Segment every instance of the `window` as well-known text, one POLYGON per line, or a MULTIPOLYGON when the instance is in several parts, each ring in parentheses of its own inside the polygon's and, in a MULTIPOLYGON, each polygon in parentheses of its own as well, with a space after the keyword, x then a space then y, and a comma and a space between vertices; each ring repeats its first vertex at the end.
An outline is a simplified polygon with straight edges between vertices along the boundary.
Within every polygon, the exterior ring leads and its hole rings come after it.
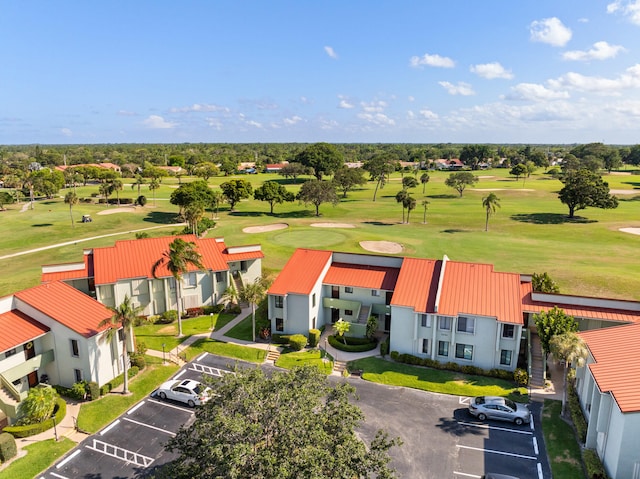
POLYGON ((429 341, 429 339, 426 339, 426 338, 422 340, 422 353, 426 354, 430 354, 429 341))
POLYGON ((440 316, 438 319, 439 325, 439 329, 444 330, 451 330, 451 318, 449 317, 440 316))
POLYGON ((422 314, 421 317, 421 326, 424 327, 431 327, 431 320, 430 316, 426 314, 422 314))
POLYGON ((195 288, 197 285, 197 276, 195 272, 189 272, 191 273, 187 273, 184 277, 183 284, 184 284, 186 288, 195 288))
POLYGON ((79 382, 83 381, 83 377, 82 370, 78 369, 74 369, 75 381, 75 382, 79 382))
POLYGON ((78 341, 74 339, 71 339, 71 352, 72 356, 77 357, 79 357, 79 348, 78 341))
POLYGON ((445 341, 439 341, 438 344, 438 355, 441 356, 448 357, 449 355, 449 342, 445 341))
POLYGON ((281 332, 284 330, 284 323, 283 318, 276 318, 276 331, 281 332))
POLYGON ((223 272, 216 272, 215 275, 215 279, 217 283, 222 282, 224 281, 223 276, 223 272))
POLYGON ((123 330, 122 328, 118 330, 118 338, 120 342, 124 341, 124 328, 123 330))
POLYGON ((500 359, 500 364, 503 365, 509 366, 511 365, 512 355, 512 351, 510 350, 501 350, 500 359))
POLYGON ((283 308, 284 297, 282 296, 275 296, 275 307, 278 308, 283 308))
POLYGON ((16 354, 16 349, 14 348, 5 352, 5 358, 7 358, 16 354))
POLYGON ((380 291, 376 290, 372 290, 371 293, 372 296, 379 297, 380 295, 380 291))
POLYGON ((456 344, 455 357, 460 359, 471 360, 473 359, 473 345, 461 344, 456 344))
POLYGON ((353 310, 345 309, 345 315, 348 316, 353 316, 353 310))
POLYGON ((345 289, 345 293, 347 293, 352 294, 353 292, 353 288, 351 287, 346 286, 345 289))
POLYGON ((505 338, 514 338, 515 332, 515 325, 511 324, 503 324, 502 327, 502 337, 505 338))
POLYGON ((457 323, 457 331, 467 333, 473 334, 475 325, 475 318, 471 318, 460 316, 457 323))
POLYGON ((316 305, 316 295, 317 294, 313 293, 312 298, 312 307, 315 307, 316 305))

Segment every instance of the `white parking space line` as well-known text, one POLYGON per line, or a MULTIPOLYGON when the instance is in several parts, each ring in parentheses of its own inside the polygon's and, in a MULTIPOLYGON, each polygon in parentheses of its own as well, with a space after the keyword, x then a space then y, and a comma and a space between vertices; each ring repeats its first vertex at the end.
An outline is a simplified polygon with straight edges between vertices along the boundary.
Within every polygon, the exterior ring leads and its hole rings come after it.
POLYGON ((531 414, 530 425, 531 430, 534 431, 535 429, 534 423, 534 419, 533 414, 531 414))
POLYGON ((538 445, 536 437, 533 437, 533 445, 534 451, 536 455, 536 457, 539 453, 538 445))
POLYGON ((183 369, 184 370, 180 371, 177 375, 175 375, 173 379, 178 379, 187 371, 183 369))
POLYGON ((56 469, 59 469, 65 465, 71 460, 77 456, 81 451, 82 450, 78 449, 76 451, 62 461, 56 465, 56 469))
POLYGON ((103 435, 110 431, 113 428, 119 424, 120 420, 118 419, 112 423, 100 432, 100 435, 103 435))
POLYGON ((123 418, 123 420, 139 425, 145 427, 159 431, 172 436, 175 437, 176 433, 154 426, 137 421, 127 418, 123 418))
POLYGON ((149 401, 163 406, 173 408, 187 413, 191 415, 195 414, 192 410, 181 407, 161 401, 153 399, 149 400, 149 401))
POLYGON ((60 479, 70 479, 65 476, 60 475, 53 472, 50 473, 50 474, 55 477, 59 478, 60 479))
POLYGON ((537 467, 538 477, 539 479, 543 479, 544 478, 542 470, 542 466, 541 463, 537 463, 537 467))
POLYGON ((197 372, 204 373, 208 374, 212 376, 221 377, 228 372, 217 368, 208 366, 196 363, 192 363, 189 369, 197 372))
POLYGON ((465 426, 474 427, 492 430, 503 431, 515 433, 519 434, 532 435, 533 433, 529 431, 506 428, 481 424, 462 422, 459 421, 458 424, 465 426))
POLYGON ((207 352, 205 352, 199 356, 196 360, 198 362, 199 362, 203 359, 210 353, 207 352))
POLYGON ((143 405, 145 401, 142 401, 139 403, 127 412, 127 415, 129 415, 136 411, 139 408, 143 405))
POLYGON ((470 403, 471 397, 459 397, 459 404, 464 404, 469 405, 470 403))
POLYGON ((474 450, 478 451, 513 457, 524 458, 522 459, 536 460, 536 457, 518 454, 506 452, 487 449, 481 448, 472 447, 470 446, 456 445, 456 447, 464 449, 474 450))
POLYGON ((483 477, 479 475, 465 473, 461 472, 454 471, 454 475, 462 476, 476 479, 480 479, 483 477))
POLYGON ((125 462, 132 463, 138 466, 148 467, 155 459, 143 455, 117 446, 95 439, 93 439, 93 445, 86 445, 87 448, 111 457, 121 460, 125 462))

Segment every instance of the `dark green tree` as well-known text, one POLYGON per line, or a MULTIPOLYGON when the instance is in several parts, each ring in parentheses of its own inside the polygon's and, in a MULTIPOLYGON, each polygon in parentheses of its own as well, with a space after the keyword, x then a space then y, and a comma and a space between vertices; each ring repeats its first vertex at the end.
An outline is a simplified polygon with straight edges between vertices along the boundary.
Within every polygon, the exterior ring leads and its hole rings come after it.
POLYGON ((219 169, 216 165, 211 162, 204 162, 196 165, 193 169, 193 174, 201 178, 205 181, 208 181, 208 179, 219 174, 219 169))
POLYGON ((420 179, 420 181, 423 186, 423 195, 425 194, 426 186, 430 179, 430 178, 429 174, 425 172, 426 173, 421 174, 420 179))
POLYGON ((456 172, 450 174, 448 178, 445 181, 445 185, 454 189, 457 190, 461 198, 463 196, 463 192, 467 186, 471 186, 476 184, 478 180, 476 176, 469 172, 456 172))
POLYGON ((556 282, 549 276, 547 272, 542 273, 532 273, 532 288, 534 292, 549 293, 559 293, 559 288, 556 282))
POLYGON ((310 174, 311 169, 305 166, 300 163, 294 162, 285 165, 279 170, 278 174, 287 178, 292 178, 294 183, 298 182, 297 181, 297 177, 303 175, 310 174))
POLYGON ((249 181, 242 179, 233 179, 221 184, 220 187, 226 200, 230 205, 231 211, 234 211, 236 205, 240 200, 249 198, 253 193, 253 189, 251 184, 249 181))
POLYGON ((284 202, 291 202, 295 200, 295 195, 291 192, 287 191, 286 188, 275 181, 268 181, 254 191, 254 197, 256 200, 269 202, 270 208, 270 214, 273 214, 274 204, 280 204, 284 202))
POLYGON ((374 192, 373 200, 375 203, 378 188, 382 189, 388 181, 389 177, 395 170, 396 164, 399 162, 390 154, 379 154, 364 162, 363 169, 369 172, 371 179, 377 183, 374 192))
POLYGON ((500 200, 495 193, 492 192, 482 199, 482 205, 485 210, 486 214, 485 231, 488 231, 488 224, 490 216, 496 212, 496 209, 500 207, 500 200))
POLYGON ((15 200, 14 196, 12 195, 7 191, 0 191, 0 210, 4 210, 4 206, 7 204, 12 204, 15 200))
POLYGON ((407 211, 406 222, 409 223, 410 212, 416 208, 417 202, 415 198, 414 198, 409 194, 404 198, 403 203, 403 207, 407 209, 407 211))
POLYGON ((402 205, 402 222, 404 225, 405 221, 405 207, 406 209, 405 200, 410 196, 406 189, 402 189, 397 193, 395 197, 396 201, 402 205))
POLYGON ((555 306, 550 311, 543 311, 534 315, 534 321, 536 325, 538 334, 543 352, 547 355, 550 351, 550 344, 551 340, 554 336, 572 332, 577 332, 578 328, 578 324, 574 317, 566 314, 564 310, 555 306))
POLYGON ((211 204, 213 191, 208 185, 205 180, 197 180, 192 182, 183 184, 172 192, 170 196, 170 203, 179 206, 181 214, 184 212, 184 209, 191 205, 198 204, 203 206, 207 206, 211 204))
POLYGON ((71 191, 68 191, 64 198, 64 202, 69 205, 71 221, 72 223, 72 228, 76 227, 75 226, 73 215, 73 206, 75 206, 78 202, 79 201, 78 197, 75 192, 71 191))
POLYGON ((525 164, 521 163, 520 163, 513 166, 510 171, 509 174, 516 177, 516 181, 518 181, 520 177, 525 176, 527 173, 527 168, 525 164))
POLYGON ((417 187, 418 183, 418 182, 415 177, 408 176, 402 178, 402 183, 403 189, 413 188, 417 187))
POLYGON ((306 478, 325 479, 343 479, 368 478, 391 479, 397 477, 390 465, 389 449, 402 444, 399 438, 390 439, 386 432, 379 430, 370 444, 365 444, 356 434, 356 430, 364 420, 364 413, 353 403, 356 388, 346 382, 332 386, 317 368, 308 366, 285 372, 275 372, 269 377, 259 368, 248 368, 224 375, 215 385, 216 394, 195 413, 195 420, 169 440, 167 449, 178 457, 159 472, 161 477, 183 479, 199 477, 223 478, 286 479, 306 478))
POLYGON ((304 183, 301 188, 296 198, 301 202, 305 204, 312 204, 315 206, 316 216, 319 216, 319 208, 322 203, 328 202, 336 205, 339 201, 334 185, 330 181, 312 180, 304 183))
POLYGON ((566 204, 569 209, 569 218, 574 218, 574 212, 589 207, 594 207, 606 209, 612 209, 618 207, 618 201, 616 197, 609 194, 609 187, 607 182, 604 182, 600 175, 587 169, 582 168, 577 170, 571 170, 566 173, 561 180, 564 184, 558 195, 562 203, 566 204))
POLYGON ((295 161, 305 166, 313 169, 314 175, 318 180, 322 179, 323 175, 331 175, 344 164, 344 159, 342 153, 338 150, 336 146, 326 143, 313 143, 295 156, 295 161))
POLYGON ((359 186, 366 184, 367 181, 361 168, 351 168, 344 166, 335 171, 333 182, 337 189, 342 191, 343 195, 343 198, 346 198, 348 192, 359 186))
POLYGON ((480 164, 486 162, 491 158, 492 154, 491 148, 486 145, 479 145, 465 145, 460 152, 460 161, 467 166, 471 167, 473 170, 477 170, 480 164))

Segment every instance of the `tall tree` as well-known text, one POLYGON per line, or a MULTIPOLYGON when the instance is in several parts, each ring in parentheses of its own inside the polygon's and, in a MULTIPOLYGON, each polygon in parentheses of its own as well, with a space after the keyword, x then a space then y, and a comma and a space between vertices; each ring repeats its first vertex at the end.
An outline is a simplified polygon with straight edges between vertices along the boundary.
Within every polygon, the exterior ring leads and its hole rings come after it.
POLYGON ((117 199, 117 205, 120 206, 119 191, 123 189, 123 183, 121 179, 116 177, 110 180, 109 181, 109 182, 112 186, 113 191, 115 191, 117 199))
POLYGON ((568 171, 561 180, 564 184, 558 195, 562 203, 566 204, 569 209, 569 218, 574 218, 574 212, 589 207, 594 207, 606 209, 612 209, 618 207, 618 201, 616 197, 609 194, 609 188, 608 183, 603 181, 600 175, 582 167, 581 169, 568 171))
POLYGON ((348 192, 352 190, 357 186, 366 184, 366 179, 361 168, 350 168, 346 166, 343 166, 336 171, 334 175, 333 182, 337 189, 341 190, 343 194, 343 198, 346 198, 348 192))
POLYGON ((155 208, 156 204, 155 190, 160 188, 160 183, 159 179, 155 178, 152 178, 149 183, 149 189, 152 193, 154 205, 155 208))
POLYGON ((124 375, 123 394, 129 393, 128 386, 128 375, 129 363, 128 346, 127 341, 129 332, 133 333, 133 326, 136 319, 143 310, 142 306, 134 307, 129 296, 125 295, 123 302, 118 306, 109 308, 113 314, 110 318, 105 319, 97 326, 100 328, 109 327, 104 332, 106 341, 113 341, 119 335, 118 331, 123 330, 120 336, 122 343, 122 352, 124 375))
POLYGON ((108 198, 113 192, 113 185, 110 183, 101 183, 99 187, 99 191, 104 197, 106 205, 107 203, 108 205, 108 198))
POLYGON ((69 205, 71 221, 72 223, 72 228, 74 228, 75 227, 73 214, 73 206, 75 206, 78 202, 79 201, 78 197, 75 192, 71 191, 70 191, 65 195, 64 200, 65 204, 69 205))
POLYGON ((169 249, 163 252, 162 257, 153 264, 151 271, 154 278, 158 278, 157 274, 159 269, 164 266, 167 269, 174 279, 176 287, 176 304, 178 320, 178 336, 182 337, 181 298, 181 286, 182 276, 188 272, 190 265, 200 270, 205 270, 205 267, 202 263, 202 256, 197 251, 195 243, 186 241, 181 238, 175 238, 169 245, 169 249))
POLYGON ((415 198, 414 198, 409 194, 408 194, 403 201, 403 206, 407 209, 407 213, 406 222, 409 223, 410 212, 416 208, 417 203, 415 198))
POLYGON ((402 185, 404 189, 414 188, 418 185, 418 181, 413 177, 408 176, 402 178, 402 185))
POLYGON ((429 174, 425 172, 426 173, 421 174, 420 179, 420 181, 423 186, 423 195, 425 194, 426 186, 430 179, 430 178, 429 174))
POLYGON ((297 177, 303 175, 310 174, 311 169, 297 162, 290 162, 282 167, 278 173, 278 174, 287 178, 292 177, 295 184, 297 181, 297 177))
POLYGON ((204 162, 196 165, 193 169, 193 174, 201 178, 205 181, 208 181, 208 179, 219 174, 219 169, 216 165, 211 162, 204 162))
POLYGON ((450 174, 448 178, 445 181, 445 185, 454 189, 457 190, 461 198, 463 196, 463 192, 467 186, 471 186, 476 184, 478 180, 476 176, 469 172, 456 172, 450 174))
POLYGON ((137 187, 138 197, 141 195, 141 186, 145 184, 146 184, 146 180, 141 174, 137 174, 136 173, 134 182, 131 184, 131 188, 133 189, 137 187))
POLYGON ((371 179, 377 183, 374 191, 373 200, 375 203, 378 189, 382 189, 386 184, 390 175, 395 171, 395 165, 397 164, 397 160, 390 154, 379 154, 364 162, 363 169, 369 172, 371 179))
POLYGON ((588 353, 587 347, 581 337, 576 332, 569 332, 553 336, 550 341, 550 351, 553 357, 558 361, 562 361, 564 366, 563 383, 562 415, 567 415, 567 408, 566 408, 568 392, 567 381, 568 369, 571 365, 578 366, 584 366, 588 353))
POLYGON ((491 148, 486 145, 465 145, 460 152, 460 161, 467 166, 471 167, 473 170, 477 170, 480 164, 487 162, 491 158, 492 154, 491 148))
POLYGON ((423 208, 423 224, 425 224, 427 223, 426 219, 427 215, 427 211, 429 203, 429 201, 427 200, 423 200, 421 204, 422 204, 423 208))
POLYGON ((204 180, 197 180, 192 182, 183 184, 172 192, 170 198, 170 203, 179 206, 182 213, 188 205, 198 204, 205 206, 210 204, 213 191, 204 180))
MULTIPOLYGON (((215 218, 218 218, 219 207, 223 199, 223 195, 220 191, 214 190, 211 194, 210 198, 212 211, 215 210, 215 218)), ((212 217, 213 219, 213 214, 212 217)))
POLYGON ((543 311, 534 315, 534 321, 536 325, 538 335, 540 339, 542 350, 547 355, 550 351, 550 343, 552 337, 566 333, 577 332, 578 328, 578 324, 574 317, 566 314, 564 310, 554 306, 550 311, 543 311))
POLYGON ((549 276, 547 272, 542 273, 532 273, 532 288, 534 292, 549 293, 559 293, 559 288, 555 281, 549 276))
POLYGON ((234 211, 236 204, 242 199, 249 198, 253 193, 253 189, 251 184, 249 181, 242 179, 233 179, 221 184, 220 187, 227 201, 230 205, 231 211, 234 211))
POLYGON ((322 180, 323 175, 331 175, 344 164, 344 159, 342 154, 335 145, 321 142, 310 145, 295 156, 295 161, 307 167, 312 168, 317 179, 322 180))
POLYGON ((496 212, 496 209, 500 207, 500 200, 495 193, 492 192, 482 199, 482 205, 486 212, 485 231, 488 231, 488 224, 490 216, 496 212))
POLYGON ((251 307, 252 313, 252 341, 255 342, 256 338, 256 325, 255 318, 257 305, 265 298, 268 285, 263 278, 258 278, 252 283, 250 283, 243 286, 239 294, 239 299, 244 302, 248 303, 251 307))
POLYGON ((269 202, 270 208, 270 214, 273 214, 274 203, 280 204, 286 201, 292 203, 295 199, 295 195, 291 192, 287 191, 284 186, 275 181, 268 181, 254 191, 254 197, 256 200, 269 202))
POLYGON ((402 189, 396 194, 395 198, 397 203, 400 203, 402 206, 402 222, 404 225, 405 221, 405 209, 406 207, 405 202, 406 198, 410 196, 406 189, 402 189))
POLYGON ((518 163, 512 167, 509 173, 511 175, 516 177, 516 181, 518 181, 520 177, 525 176, 527 172, 527 168, 525 164, 521 163, 518 163))
POLYGON ((259 368, 247 368, 225 375, 216 382, 214 396, 195 412, 195 420, 181 430, 168 442, 167 449, 176 455, 176 459, 164 468, 161 476, 182 479, 199 477, 232 478, 249 477, 257 479, 293 479, 297 478, 334 479, 372 478, 391 479, 397 477, 390 465, 389 449, 402 444, 399 438, 392 439, 383 431, 379 431, 368 446, 355 433, 364 420, 364 414, 352 401, 356 399, 354 387, 347 383, 329 384, 327 378, 316 368, 307 366, 284 372, 275 372, 268 376, 259 368))
POLYGON ((204 215, 205 209, 204 204, 199 202, 195 202, 190 204, 185 207, 183 211, 183 215, 190 229, 192 234, 198 235, 198 224, 204 215))
POLYGON ((297 196, 297 199, 304 204, 312 204, 315 206, 316 216, 320 216, 319 208, 322 203, 328 202, 334 205, 338 204, 339 199, 336 193, 334 185, 330 181, 312 180, 304 183, 301 188, 297 196))

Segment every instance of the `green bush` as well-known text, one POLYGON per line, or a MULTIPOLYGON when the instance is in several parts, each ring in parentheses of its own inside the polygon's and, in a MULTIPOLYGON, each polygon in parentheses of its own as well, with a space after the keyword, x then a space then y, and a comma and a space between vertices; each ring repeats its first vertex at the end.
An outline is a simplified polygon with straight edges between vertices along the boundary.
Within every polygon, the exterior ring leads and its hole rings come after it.
POLYGON ((143 207, 147 204, 147 200, 146 196, 142 195, 139 195, 136 200, 136 204, 141 206, 143 207))
POLYGON ((229 304, 226 311, 230 314, 233 314, 237 315, 241 313, 241 307, 237 304, 229 304))
POLYGON ((388 335, 387 338, 381 343, 380 348, 380 353, 382 357, 384 357, 389 353, 390 343, 390 338, 388 335))
POLYGON ((309 331, 309 347, 314 348, 318 346, 320 339, 321 334, 320 330, 316 329, 312 329, 310 330, 309 331))
POLYGON ((483 369, 476 366, 470 365, 465 365, 461 367, 461 372, 465 374, 472 375, 483 375, 486 373, 483 369))
POLYGON ((529 380, 527 371, 521 368, 518 368, 514 371, 513 375, 513 379, 516 383, 518 386, 525 387, 527 386, 529 380))
POLYGON ((143 354, 133 354, 130 356, 131 364, 132 366, 136 367, 141 370, 145 368, 146 366, 146 362, 145 358, 143 354))
POLYGON ((178 315, 177 310, 168 310, 164 312, 155 320, 155 324, 169 324, 177 320, 178 315))
POLYGON ((587 473, 587 479, 607 479, 609 478, 599 457, 595 451, 591 449, 583 449, 583 460, 587 473))
POLYGON ((306 346, 307 342, 307 337, 301 334, 294 334, 289 337, 289 339, 288 344, 290 348, 296 351, 300 351, 301 350, 306 346))
POLYGON ((17 455, 17 447, 14 436, 10 434, 5 432, 6 433, 0 433, 0 463, 5 462, 17 455))
POLYGON ((210 306, 203 306, 203 310, 205 315, 212 314, 217 314, 221 313, 224 309, 224 305, 222 304, 216 304, 218 305, 210 306))
POLYGON ((377 343, 375 340, 371 340, 367 338, 358 338, 344 337, 339 339, 334 335, 330 335, 328 339, 329 344, 336 349, 347 352, 363 352, 372 350, 377 347, 377 343), (347 344, 343 343, 346 338, 347 344))
MULTIPOLYGON (((6 426, 3 431, 11 434, 17 438, 29 437, 40 433, 52 428, 54 424, 53 417, 39 423, 29 425, 17 426, 6 426)), ((66 402, 61 398, 56 399, 56 405, 54 411, 54 416, 57 424, 59 424, 66 415, 66 402)))
POLYGON ((94 382, 89 382, 86 387, 88 395, 87 399, 91 400, 95 400, 99 398, 100 396, 100 389, 98 383, 94 382))
MULTIPOLYGON (((100 387, 100 395, 106 395, 112 390, 120 385, 124 383, 124 375, 122 374, 100 387)), ((138 374, 139 368, 133 365, 128 371, 128 377, 131 378, 138 374)))
POLYGON ((396 351, 391 351, 390 356, 394 361, 398 361, 399 355, 400 354, 396 351))
POLYGON ((77 382, 73 384, 69 391, 70 393, 70 397, 74 399, 81 400, 85 399, 87 391, 86 388, 86 382, 82 381, 81 382, 77 382))
POLYGON ((288 344, 290 335, 275 333, 271 335, 271 338, 273 343, 280 344, 288 344))
POLYGON ((570 387, 569 385, 568 400, 568 404, 571 417, 579 439, 580 443, 584 444, 586 440, 587 427, 587 423, 584 417, 575 389, 572 384, 570 387))

